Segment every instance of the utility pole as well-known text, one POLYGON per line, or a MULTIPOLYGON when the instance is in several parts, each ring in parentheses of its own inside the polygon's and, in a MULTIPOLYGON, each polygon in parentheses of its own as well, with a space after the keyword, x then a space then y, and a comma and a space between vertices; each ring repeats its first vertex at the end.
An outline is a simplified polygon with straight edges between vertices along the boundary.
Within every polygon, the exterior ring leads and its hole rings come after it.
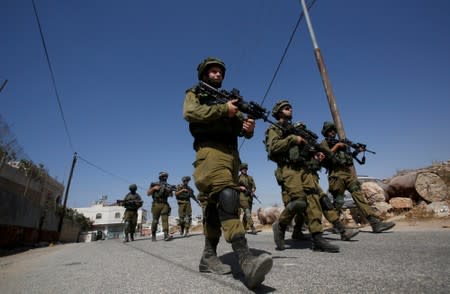
POLYGON ((77 153, 75 152, 73 156, 73 159, 71 168, 70 172, 66 189, 64 199, 63 205, 63 209, 61 215, 58 227, 58 239, 60 238, 63 221, 65 215, 67 200, 70 187, 71 181, 73 174, 74 169, 77 159, 77 153))
POLYGON ((313 45, 315 58, 321 75, 324 88, 327 96, 328 102, 334 123, 335 123, 340 140, 346 138, 346 137, 342 121, 340 116, 331 85, 325 65, 320 49, 317 42, 310 18, 308 10, 306 5, 305 0, 301 0, 301 4, 303 8, 303 11, 313 45))
MULTIPOLYGON (((321 77, 328 101, 328 102, 334 123, 336 126, 337 132, 340 139, 345 139, 346 136, 342 120, 341 119, 333 92, 332 88, 321 52, 319 47, 317 41, 312 25, 307 6, 304 0, 300 0, 303 8, 303 11, 310 35, 314 49, 314 53, 321 77)), ((351 168, 353 175, 357 176, 356 170, 353 165, 351 168)))

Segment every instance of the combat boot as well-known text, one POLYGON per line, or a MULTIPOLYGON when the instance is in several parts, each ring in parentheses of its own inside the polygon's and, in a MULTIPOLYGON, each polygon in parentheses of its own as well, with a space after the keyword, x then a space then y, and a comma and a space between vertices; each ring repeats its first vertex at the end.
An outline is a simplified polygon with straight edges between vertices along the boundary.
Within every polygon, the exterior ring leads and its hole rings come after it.
POLYGON ((274 241, 276 245, 276 249, 279 250, 284 250, 285 248, 285 244, 284 240, 285 236, 285 233, 287 226, 279 223, 277 220, 276 222, 274 222, 272 226, 274 237, 274 241))
POLYGON ((291 239, 300 241, 303 240, 308 240, 308 238, 303 234, 302 230, 302 227, 303 226, 295 224, 294 227, 293 232, 291 236, 291 239))
POLYGON ((185 230, 184 236, 187 237, 189 233, 189 229, 187 226, 185 230))
POLYGON ((180 225, 180 236, 183 236, 184 234, 184 225, 180 225))
POLYGON ((156 240, 156 231, 152 231, 152 241, 155 242, 156 240))
POLYGON ((343 224, 340 220, 338 220, 333 223, 333 227, 336 232, 341 235, 341 240, 345 241, 349 241, 351 239, 359 233, 359 231, 360 230, 356 229, 345 228, 343 224))
POLYGON ((129 237, 127 232, 125 235, 125 238, 124 242, 129 242, 129 237))
POLYGON ((339 247, 335 245, 332 244, 323 238, 322 233, 316 233, 312 234, 312 250, 315 251, 319 251, 335 253, 339 252, 339 247))
POLYGON ((217 256, 217 252, 216 252, 219 239, 213 239, 211 240, 205 237, 205 245, 202 257, 201 258, 199 266, 199 272, 210 272, 222 275, 231 273, 231 268, 229 265, 223 264, 217 256))
POLYGON ((246 286, 250 289, 254 288, 261 284, 264 280, 267 273, 271 270, 273 263, 272 257, 268 254, 264 253, 258 256, 254 256, 250 251, 247 244, 247 241, 244 236, 237 236, 231 242, 233 250, 237 255, 239 264, 243 273, 244 273, 246 286))
POLYGON ((251 227, 251 234, 252 234, 256 235, 257 233, 256 229, 255 228, 253 224, 251 227))
POLYGON ((134 241, 134 233, 130 233, 130 240, 133 241, 134 241))
POLYGON ((381 221, 374 216, 368 216, 367 219, 369 222, 372 228, 372 232, 375 233, 380 233, 384 231, 388 230, 395 226, 395 223, 393 222, 385 222, 381 221))
POLYGON ((172 235, 171 236, 168 232, 164 232, 164 241, 169 241, 173 238, 172 235))

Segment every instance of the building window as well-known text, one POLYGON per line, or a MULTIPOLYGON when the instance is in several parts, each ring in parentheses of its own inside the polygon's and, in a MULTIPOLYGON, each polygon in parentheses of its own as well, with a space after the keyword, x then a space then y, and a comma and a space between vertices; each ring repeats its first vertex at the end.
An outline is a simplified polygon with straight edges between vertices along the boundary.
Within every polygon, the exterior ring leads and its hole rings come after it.
POLYGON ((101 213, 97 213, 96 215, 96 219, 101 219, 102 218, 102 214, 101 213))
POLYGON ((115 214, 115 218, 120 218, 120 212, 116 212, 115 214))

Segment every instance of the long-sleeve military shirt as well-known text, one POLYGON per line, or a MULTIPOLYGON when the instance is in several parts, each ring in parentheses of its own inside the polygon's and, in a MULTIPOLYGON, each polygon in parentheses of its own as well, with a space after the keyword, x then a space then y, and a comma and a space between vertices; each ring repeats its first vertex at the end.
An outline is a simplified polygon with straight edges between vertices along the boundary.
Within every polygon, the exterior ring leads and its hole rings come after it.
POLYGON ((247 138, 251 138, 253 133, 242 132, 242 128, 244 119, 243 113, 239 112, 232 118, 228 117, 228 106, 225 104, 219 104, 215 102, 215 98, 205 93, 197 92, 195 87, 186 91, 183 109, 184 118, 189 122, 189 126, 191 133, 195 139, 201 138, 202 139, 208 138, 212 141, 217 141, 221 142, 225 140, 235 141, 238 136, 244 136, 247 138))

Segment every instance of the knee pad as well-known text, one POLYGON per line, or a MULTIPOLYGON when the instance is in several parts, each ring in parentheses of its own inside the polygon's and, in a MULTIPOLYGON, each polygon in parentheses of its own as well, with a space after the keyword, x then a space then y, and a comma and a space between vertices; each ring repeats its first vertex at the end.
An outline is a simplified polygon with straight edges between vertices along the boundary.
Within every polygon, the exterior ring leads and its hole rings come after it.
POLYGON ((239 193, 235 190, 230 188, 226 188, 220 192, 219 191, 218 198, 218 212, 220 221, 223 221, 231 219, 239 219, 239 210, 240 206, 239 197, 239 193))
MULTIPOLYGON (((323 195, 320 199, 320 205, 322 206, 322 210, 326 211, 334 209, 334 207, 331 201, 327 195, 323 195)), ((343 206, 343 203, 342 204, 343 206)))
POLYGON ((360 190, 360 183, 357 181, 352 182, 349 186, 348 189, 348 190, 351 194, 352 193, 356 192, 360 190))
POLYGON ((152 227, 155 226, 159 225, 158 224, 158 220, 153 220, 152 223, 152 227))
POLYGON ((286 207, 289 211, 299 213, 303 213, 305 210, 307 206, 307 202, 302 199, 297 198, 289 202, 287 206, 286 207))

